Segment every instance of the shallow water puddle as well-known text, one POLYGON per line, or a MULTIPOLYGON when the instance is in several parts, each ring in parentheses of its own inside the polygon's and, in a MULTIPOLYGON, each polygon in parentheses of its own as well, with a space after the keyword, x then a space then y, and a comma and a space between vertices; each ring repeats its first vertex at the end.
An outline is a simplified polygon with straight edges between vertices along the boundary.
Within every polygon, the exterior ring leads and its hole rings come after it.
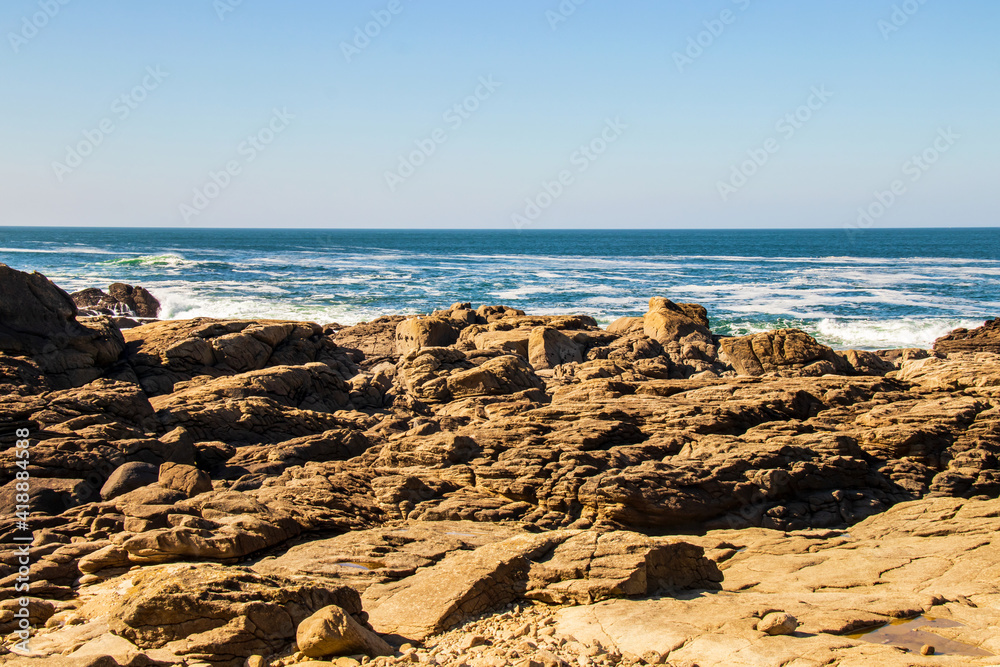
POLYGON ((947 639, 925 628, 940 628, 961 627, 962 624, 952 620, 923 615, 910 619, 896 619, 885 625, 860 632, 846 635, 851 638, 879 644, 897 646, 918 654, 923 646, 928 645, 935 647, 935 655, 959 655, 973 657, 991 656, 991 654, 979 648, 959 641, 947 639))
POLYGON ((341 566, 364 571, 371 571, 383 567, 382 563, 372 562, 361 563, 355 562, 337 562, 332 565, 341 566))

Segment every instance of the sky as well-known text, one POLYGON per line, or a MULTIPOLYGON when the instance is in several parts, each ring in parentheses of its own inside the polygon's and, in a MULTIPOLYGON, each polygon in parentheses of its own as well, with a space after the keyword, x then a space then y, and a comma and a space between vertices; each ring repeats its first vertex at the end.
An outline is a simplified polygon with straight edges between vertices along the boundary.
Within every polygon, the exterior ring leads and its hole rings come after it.
POLYGON ((0 225, 16 226, 455 228, 678 228, 999 226, 1000 204, 995 194, 1000 140, 1000 43, 996 38, 1000 6, 995 0, 494 0, 390 0, 339 2, 312 0, 5 0, 0 11, 0 225))

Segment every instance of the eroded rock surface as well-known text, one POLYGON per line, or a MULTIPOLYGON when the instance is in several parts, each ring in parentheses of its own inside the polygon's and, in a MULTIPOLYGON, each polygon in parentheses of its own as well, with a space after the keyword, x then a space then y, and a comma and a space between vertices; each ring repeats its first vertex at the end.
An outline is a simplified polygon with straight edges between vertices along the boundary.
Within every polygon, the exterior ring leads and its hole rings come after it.
MULTIPOLYGON (((623 319, 603 330, 587 315, 531 315, 512 308, 458 303, 420 318, 388 317, 352 327, 303 322, 196 319, 145 323, 122 332, 111 318, 80 320, 73 299, 42 276, 0 267, 0 505, 15 506, 20 472, 30 473, 33 541, 27 548, 36 653, 9 662, 113 660, 118 664, 292 665, 301 621, 334 605, 351 619, 330 610, 302 630, 303 645, 365 647, 385 664, 413 660, 452 665, 609 664, 787 665, 800 664, 993 664, 983 655, 919 657, 846 635, 865 626, 925 613, 961 624, 933 631, 988 654, 997 654, 997 499, 1000 494, 1000 355, 991 346, 993 327, 950 335, 929 351, 834 351, 799 330, 782 330, 738 338, 717 337, 705 308, 654 296, 644 316, 623 319), (30 457, 18 454, 16 430, 29 431, 30 457)), ((17 521, 0 516, 0 589, 4 600, 17 598, 22 551, 12 543, 17 521)), ((13 608, 0 604, 0 626, 12 631, 13 608)))

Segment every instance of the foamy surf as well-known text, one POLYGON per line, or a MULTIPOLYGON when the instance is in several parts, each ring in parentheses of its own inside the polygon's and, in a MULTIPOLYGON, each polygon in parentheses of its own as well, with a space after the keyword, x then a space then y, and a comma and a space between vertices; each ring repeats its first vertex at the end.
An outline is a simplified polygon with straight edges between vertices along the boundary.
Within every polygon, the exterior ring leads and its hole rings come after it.
POLYGON ((800 327, 835 348, 929 347, 935 339, 957 326, 974 327, 1000 312, 1000 234, 995 230, 870 230, 865 246, 851 247, 837 230, 770 232, 765 231, 551 232, 526 233, 449 231, 79 229, 39 230, 9 229, 0 248, 0 261, 23 270, 39 270, 70 291, 122 282, 146 286, 163 302, 162 317, 271 318, 352 324, 381 315, 425 313, 459 302, 506 305, 534 313, 591 315, 605 325, 620 317, 641 315, 652 295, 706 306, 716 334, 743 334, 783 327, 800 327))

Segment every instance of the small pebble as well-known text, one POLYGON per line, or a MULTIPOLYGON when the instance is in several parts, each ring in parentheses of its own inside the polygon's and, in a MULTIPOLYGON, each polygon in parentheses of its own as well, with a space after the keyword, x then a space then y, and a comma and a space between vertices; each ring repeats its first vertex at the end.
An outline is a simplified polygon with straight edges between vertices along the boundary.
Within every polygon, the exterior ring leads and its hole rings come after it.
POLYGON ((462 649, 470 649, 474 647, 482 645, 486 643, 486 638, 480 635, 473 634, 471 635, 467 635, 463 637, 459 645, 462 649))
POLYGON ((935 654, 935 647, 930 645, 924 645, 920 650, 921 655, 928 656, 935 654))

